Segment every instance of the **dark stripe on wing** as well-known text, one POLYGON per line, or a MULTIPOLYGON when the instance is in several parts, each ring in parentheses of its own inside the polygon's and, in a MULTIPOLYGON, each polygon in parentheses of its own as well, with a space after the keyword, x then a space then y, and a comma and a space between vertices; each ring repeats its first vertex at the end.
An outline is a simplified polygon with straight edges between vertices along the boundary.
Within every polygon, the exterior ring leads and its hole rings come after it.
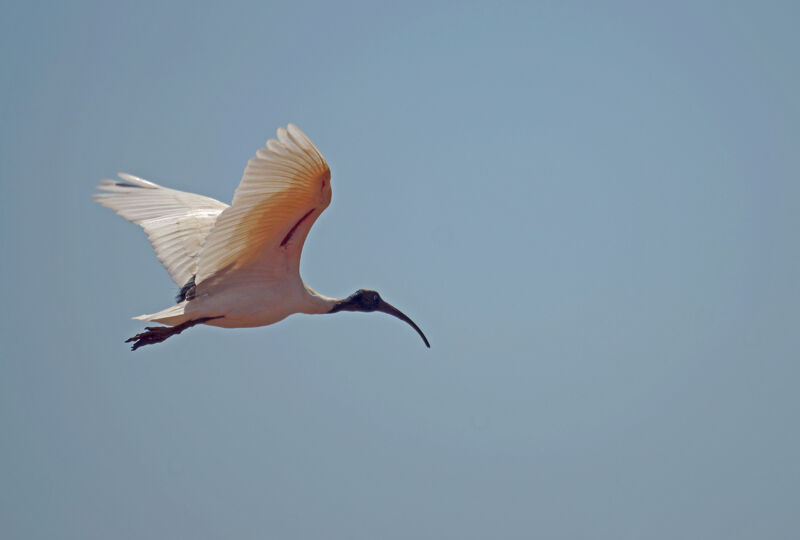
POLYGON ((136 184, 125 182, 115 182, 115 185, 119 187, 139 188, 143 188, 145 187, 137 184, 136 184))
POLYGON ((289 241, 293 235, 296 230, 303 221, 309 217, 311 213, 316 209, 313 208, 307 212, 292 228, 287 234, 284 238, 280 244, 281 247, 285 246, 289 241))

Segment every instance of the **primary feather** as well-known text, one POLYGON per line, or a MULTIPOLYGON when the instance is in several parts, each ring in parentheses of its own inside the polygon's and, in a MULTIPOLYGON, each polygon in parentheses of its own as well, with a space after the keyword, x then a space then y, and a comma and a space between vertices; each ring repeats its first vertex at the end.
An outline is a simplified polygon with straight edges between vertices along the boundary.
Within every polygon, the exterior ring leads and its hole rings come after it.
POLYGON ((143 227, 159 259, 177 285, 182 287, 196 274, 201 247, 220 214, 228 205, 208 197, 167 188, 129 174, 119 173, 120 181, 103 179, 97 189, 101 191, 93 197, 101 205, 111 209, 124 218, 143 227))

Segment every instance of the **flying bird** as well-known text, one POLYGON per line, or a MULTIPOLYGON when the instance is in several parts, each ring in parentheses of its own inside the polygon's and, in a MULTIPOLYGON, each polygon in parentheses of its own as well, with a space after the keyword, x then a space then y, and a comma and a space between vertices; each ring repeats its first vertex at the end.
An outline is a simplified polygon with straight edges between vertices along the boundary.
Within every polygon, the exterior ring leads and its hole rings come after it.
POLYGON ((249 160, 230 206, 208 197, 167 188, 129 174, 119 173, 120 180, 102 179, 93 198, 101 205, 111 209, 124 218, 143 227, 160 261, 180 288, 176 304, 156 313, 137 316, 137 320, 157 322, 167 326, 146 327, 145 331, 128 339, 134 350, 144 345, 155 344, 198 324, 229 328, 255 327, 273 324, 294 313, 321 314, 345 311, 382 312, 404 320, 419 334, 428 348, 430 344, 422 331, 409 317, 387 302, 374 290, 360 289, 345 299, 325 297, 305 284, 300 276, 299 265, 304 242, 313 224, 331 201, 331 171, 317 148, 299 128, 291 124, 277 130, 277 140, 271 139, 249 160))

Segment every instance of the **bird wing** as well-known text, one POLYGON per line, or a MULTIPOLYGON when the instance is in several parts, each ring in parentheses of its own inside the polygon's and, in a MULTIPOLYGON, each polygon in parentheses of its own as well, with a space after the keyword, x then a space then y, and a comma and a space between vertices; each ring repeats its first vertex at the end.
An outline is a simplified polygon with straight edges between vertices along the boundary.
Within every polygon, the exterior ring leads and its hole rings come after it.
POLYGON ((218 217, 229 205, 208 197, 166 188, 140 178, 120 172, 121 181, 103 179, 96 189, 101 190, 93 196, 95 201, 130 221, 143 227, 159 259, 177 285, 182 286, 188 282, 196 272, 200 249, 218 217))
POLYGON ((280 128, 276 131, 278 140, 270 139, 247 164, 241 182, 236 191, 231 206, 221 213, 201 249, 196 284, 200 284, 211 276, 221 276, 230 271, 257 265, 260 275, 266 276, 271 271, 299 271, 299 261, 304 241, 315 220, 331 201, 330 169, 316 147, 300 129, 290 123, 287 129, 280 128))

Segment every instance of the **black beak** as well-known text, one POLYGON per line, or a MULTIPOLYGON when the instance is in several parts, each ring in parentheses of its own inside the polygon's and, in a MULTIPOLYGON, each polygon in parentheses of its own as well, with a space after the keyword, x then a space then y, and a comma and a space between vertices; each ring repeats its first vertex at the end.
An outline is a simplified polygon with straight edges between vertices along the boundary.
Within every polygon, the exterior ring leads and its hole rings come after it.
POLYGON ((427 347, 430 348, 430 345, 427 339, 419 327, 407 316, 395 307, 381 299, 376 309, 376 310, 393 316, 404 321, 414 328, 421 337, 427 347))

